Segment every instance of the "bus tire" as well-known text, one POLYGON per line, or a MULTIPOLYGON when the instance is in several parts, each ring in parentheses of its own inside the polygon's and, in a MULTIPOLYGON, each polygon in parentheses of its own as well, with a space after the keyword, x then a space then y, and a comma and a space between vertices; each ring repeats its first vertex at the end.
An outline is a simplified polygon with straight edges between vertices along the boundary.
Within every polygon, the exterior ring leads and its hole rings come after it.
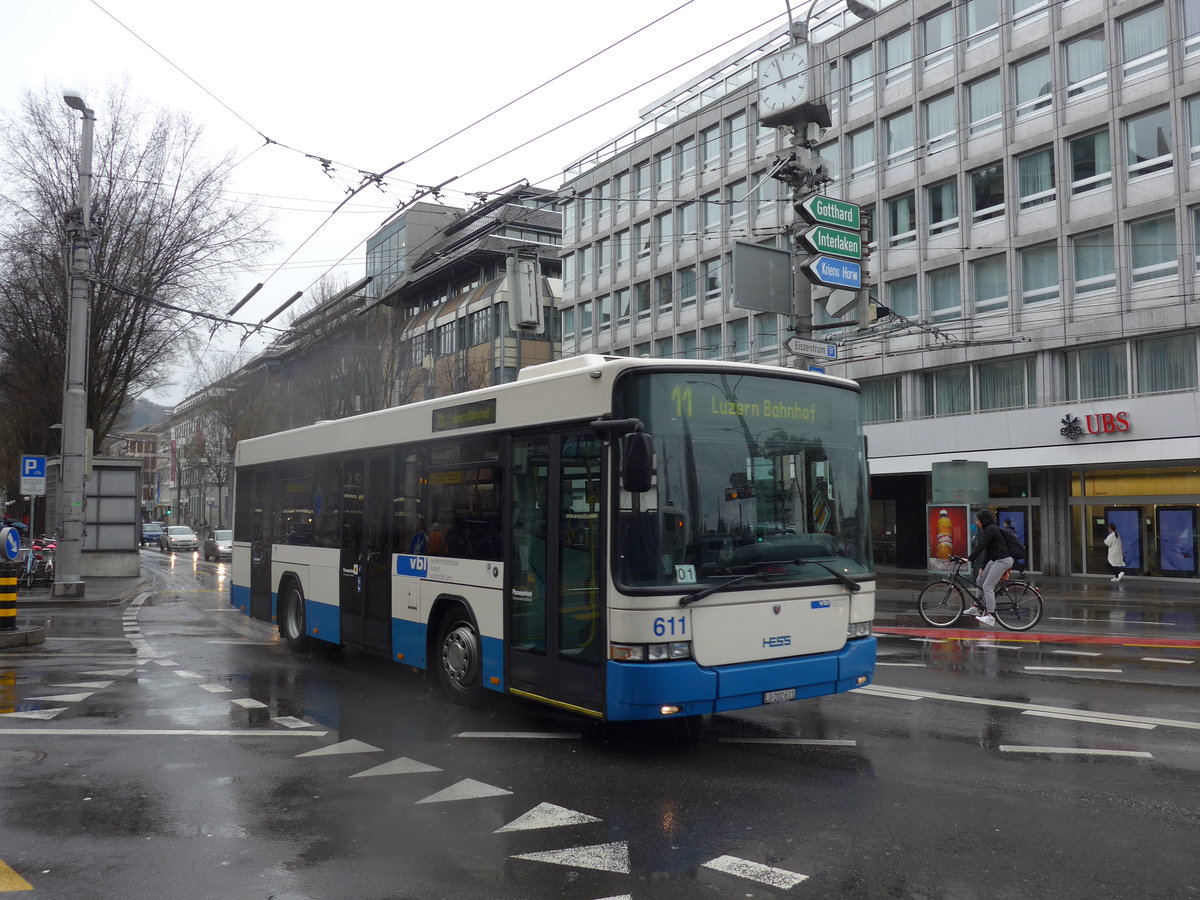
POLYGON ((466 706, 476 702, 482 697, 482 662, 481 641, 477 630, 466 610, 460 605, 455 605, 445 611, 439 621, 433 658, 435 677, 443 691, 452 701, 466 706))
POLYGON ((295 580, 290 579, 285 582, 281 595, 280 632, 291 650, 301 653, 308 652, 311 648, 312 640, 308 635, 303 592, 295 580))

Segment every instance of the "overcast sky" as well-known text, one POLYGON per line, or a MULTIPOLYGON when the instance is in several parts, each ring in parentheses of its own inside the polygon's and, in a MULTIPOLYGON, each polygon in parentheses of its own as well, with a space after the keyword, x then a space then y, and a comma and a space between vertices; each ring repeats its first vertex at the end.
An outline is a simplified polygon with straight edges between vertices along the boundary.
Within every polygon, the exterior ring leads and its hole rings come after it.
MULTIPOLYGON (((25 88, 78 89, 102 120, 101 96, 106 85, 127 77, 133 93, 158 106, 184 111, 203 125, 212 158, 231 150, 240 163, 231 182, 238 199, 251 200, 271 211, 278 248, 251 271, 237 273, 225 311, 258 281, 266 285, 236 318, 257 323, 297 290, 308 289, 345 255, 338 273, 353 281, 363 274, 366 236, 421 185, 436 185, 459 176, 443 193, 443 203, 469 206, 471 193, 495 191, 522 179, 552 190, 560 185, 563 167, 636 123, 638 110, 787 20, 785 0, 614 0, 588 4, 559 0, 420 2, 416 0, 210 0, 200 4, 155 0, 0 0, 0 106, 13 112, 25 88), (434 150, 426 149, 643 27, 632 38, 434 150), (304 244, 361 178, 357 171, 379 172, 409 160, 386 179, 386 188, 365 190, 304 244), (521 149, 514 149, 560 123, 660 75, 657 80, 521 149), (332 175, 307 154, 336 162, 332 175), (285 147, 264 145, 263 135, 285 147)), ((176 372, 173 386, 147 398, 173 404, 194 388, 187 369, 176 372)), ((231 353, 241 333, 228 332, 212 352, 231 353)), ((258 351, 268 340, 255 337, 246 346, 258 351)))

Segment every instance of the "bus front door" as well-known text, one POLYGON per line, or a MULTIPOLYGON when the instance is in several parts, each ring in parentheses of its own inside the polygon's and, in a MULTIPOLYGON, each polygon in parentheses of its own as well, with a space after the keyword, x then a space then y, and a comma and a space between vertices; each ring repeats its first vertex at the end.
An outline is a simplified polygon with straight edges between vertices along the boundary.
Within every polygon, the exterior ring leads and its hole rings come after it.
POLYGON ((512 543, 507 617, 509 686, 513 691, 591 715, 603 714, 602 678, 605 653, 601 500, 601 445, 593 431, 515 438, 512 445, 511 525, 512 543))
POLYGON ((392 490, 392 461, 390 456, 346 457, 342 469, 342 504, 340 582, 340 628, 342 641, 374 651, 390 653, 391 518, 392 490))

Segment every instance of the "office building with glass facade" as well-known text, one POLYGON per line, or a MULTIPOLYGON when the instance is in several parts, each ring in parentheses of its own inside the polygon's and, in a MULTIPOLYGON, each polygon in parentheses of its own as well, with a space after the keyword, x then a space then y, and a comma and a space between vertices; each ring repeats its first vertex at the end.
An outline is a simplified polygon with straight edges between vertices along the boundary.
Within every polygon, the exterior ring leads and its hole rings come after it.
MULTIPOLYGON (((1195 578, 1200 505, 1200 284, 1200 4, 1190 0, 963 0, 954 4, 901 0, 867 21, 814 32, 809 65, 833 119, 816 148, 834 176, 823 192, 860 205, 871 219, 869 277, 874 298, 890 311, 869 328, 820 329, 831 321, 816 302, 816 335, 838 344, 838 359, 826 371, 860 380, 868 426, 877 563, 919 567, 927 556, 925 519, 933 463, 965 459, 988 463, 990 506, 1021 515, 1035 570, 1108 575, 1102 540, 1108 521, 1121 523, 1130 574, 1195 578)), ((780 349, 789 320, 740 309, 729 294, 732 245, 740 239, 787 248, 792 204, 767 173, 788 137, 757 125, 754 62, 786 41, 782 32, 658 105, 637 128, 581 162, 566 188, 575 192, 564 245, 563 350, 733 358, 794 365, 780 349)))

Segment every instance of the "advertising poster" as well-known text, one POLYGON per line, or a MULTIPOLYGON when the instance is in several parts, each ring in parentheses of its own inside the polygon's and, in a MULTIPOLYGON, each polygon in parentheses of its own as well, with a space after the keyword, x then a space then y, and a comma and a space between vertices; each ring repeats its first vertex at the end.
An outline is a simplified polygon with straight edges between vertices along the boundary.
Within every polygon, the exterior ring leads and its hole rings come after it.
POLYGON ((954 566, 949 560, 952 555, 965 557, 969 552, 969 513, 967 505, 941 504, 930 504, 927 508, 927 529, 928 567, 930 571, 946 572, 952 570, 954 566))
POLYGON ((1160 508, 1158 512, 1157 529, 1159 540, 1159 566, 1162 572, 1176 575, 1193 576, 1197 573, 1195 511, 1190 508, 1160 508))
POLYGON ((1018 538, 1028 551, 1032 551, 1026 529, 1026 512, 1022 510, 1009 510, 999 509, 996 514, 997 524, 1003 527, 1009 527, 1015 532, 1018 538))
POLYGON ((1143 566, 1141 553, 1139 520, 1141 511, 1132 509, 1105 508, 1106 524, 1114 524, 1121 540, 1125 559, 1125 569, 1132 571, 1140 571, 1143 566))

